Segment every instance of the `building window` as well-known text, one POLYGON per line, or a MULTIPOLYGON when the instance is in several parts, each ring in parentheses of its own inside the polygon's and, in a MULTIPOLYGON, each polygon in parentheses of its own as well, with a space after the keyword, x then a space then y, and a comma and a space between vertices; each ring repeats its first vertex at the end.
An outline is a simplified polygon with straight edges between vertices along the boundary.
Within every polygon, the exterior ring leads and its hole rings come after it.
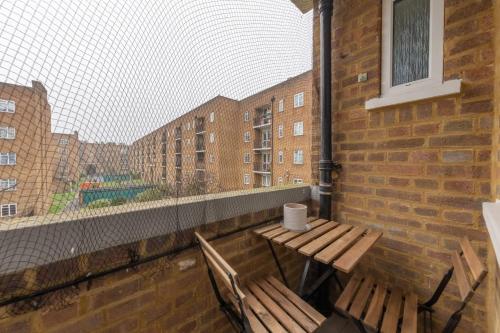
POLYGON ((278 111, 281 112, 285 111, 284 110, 284 100, 282 99, 280 99, 278 107, 278 111))
POLYGON ((284 162, 284 156, 283 151, 280 150, 278 153, 278 162, 279 164, 283 164, 284 162))
POLYGON ((304 157, 303 150, 295 150, 294 153, 294 164, 303 164, 304 162, 304 157))
POLYGON ((17 204, 13 203, 9 203, 11 204, 2 204, 0 208, 0 217, 11 217, 16 215, 17 213, 17 204))
POLYGON ((0 99, 0 112, 14 113, 15 111, 15 102, 10 100, 6 100, 0 99))
POLYGON ((15 139, 15 136, 16 132, 15 128, 9 127, 0 127, 0 139, 15 139))
POLYGON ((262 178, 262 186, 264 187, 268 187, 272 185, 271 179, 271 175, 263 175, 262 178))
POLYGON ((293 184, 303 184, 303 180, 299 178, 294 178, 293 180, 293 184))
POLYGON ((244 174, 244 177, 243 182, 245 185, 249 185, 250 183, 250 175, 248 174, 244 174))
POLYGON ((244 153, 244 163, 249 164, 247 163, 251 163, 250 153, 246 152, 248 153, 244 153))
POLYGON ((215 159, 213 154, 210 154, 209 157, 209 161, 210 163, 214 163, 214 161, 215 159))
POLYGON ((16 153, 9 152, 11 153, 0 153, 0 165, 15 165, 16 163, 16 153))
POLYGON ((214 122, 214 118, 215 118, 214 112, 211 112, 209 118, 210 122, 214 122))
POLYGON ((211 132, 213 133, 210 133, 210 135, 209 139, 210 143, 214 143, 215 139, 215 133, 211 132))
POLYGON ((284 134, 284 128, 283 124, 280 124, 278 127, 278 138, 283 138, 284 134))
POLYGON ((451 80, 443 83, 443 52, 444 30, 444 0, 383 0, 382 62, 381 97, 366 101, 366 108, 371 109, 384 106, 398 104, 460 92, 460 80, 451 80))
POLYGON ((244 121, 247 122, 250 120, 250 115, 248 111, 247 110, 244 114, 244 121))
POLYGON ((302 107, 304 104, 304 94, 305 93, 301 92, 294 95, 294 108, 302 107))
POLYGON ((0 179, 0 190, 8 191, 12 191, 16 190, 16 186, 17 182, 16 179, 0 179))
POLYGON ((250 142, 250 134, 249 132, 245 132, 244 135, 244 142, 250 142))
POLYGON ((190 122, 188 122, 186 126, 187 126, 187 130, 190 130, 190 122))
POLYGON ((278 184, 283 184, 283 177, 278 177, 278 184))
POLYGON ((294 136, 300 136, 304 134, 303 122, 295 122, 294 125, 294 136))

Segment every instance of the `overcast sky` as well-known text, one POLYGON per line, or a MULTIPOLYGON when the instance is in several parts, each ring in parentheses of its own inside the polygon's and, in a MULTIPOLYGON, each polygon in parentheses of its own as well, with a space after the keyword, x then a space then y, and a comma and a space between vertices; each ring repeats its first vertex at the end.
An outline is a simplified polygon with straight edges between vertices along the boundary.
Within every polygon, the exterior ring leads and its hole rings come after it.
POLYGON ((46 87, 53 110, 52 129, 59 132, 79 131, 81 139, 95 141, 131 142, 219 94, 236 99, 245 97, 310 69, 312 49, 312 13, 303 15, 289 0, 88 0, 0 0, 0 81, 31 86, 31 80, 40 80, 46 87))

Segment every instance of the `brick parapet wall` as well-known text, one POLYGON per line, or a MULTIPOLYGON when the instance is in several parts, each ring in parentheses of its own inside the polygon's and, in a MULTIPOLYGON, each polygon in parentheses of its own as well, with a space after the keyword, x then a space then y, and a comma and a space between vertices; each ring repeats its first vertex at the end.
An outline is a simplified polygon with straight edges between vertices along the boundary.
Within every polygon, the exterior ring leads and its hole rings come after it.
MULTIPOLYGON (((336 0, 332 27, 333 89, 333 144, 336 159, 342 163, 343 168, 332 203, 337 221, 362 225, 383 230, 384 236, 361 266, 384 279, 418 292, 422 299, 429 295, 441 277, 449 262, 449 251, 457 248, 457 240, 467 234, 486 261, 488 237, 481 214, 481 202, 491 200, 492 154, 498 154, 492 150, 494 119, 494 61, 493 32, 494 20, 491 0, 445 0, 444 79, 463 79, 463 89, 460 95, 406 104, 367 111, 364 106, 365 101, 380 95, 381 55, 381 1, 358 0, 354 1, 336 0), (367 73, 367 82, 357 83, 357 75, 367 73)), ((471 301, 458 331, 486 332, 486 304, 485 295, 488 288, 485 282, 471 301)), ((454 280, 437 306, 436 325, 441 326, 458 304, 457 292, 454 280)), ((314 2, 314 84, 319 88, 319 38, 318 1, 314 2)), ((315 107, 317 118, 320 110, 315 107)))
MULTIPOLYGON (((0 332, 171 332, 232 332, 228 321, 219 310, 211 289, 202 256, 197 247, 190 247, 177 253, 129 269, 123 270, 39 297, 0 308, 0 332)), ((216 238, 212 243, 239 273, 243 283, 247 280, 271 274, 279 276, 268 246, 264 240, 253 235, 252 228, 265 222, 279 219, 282 215, 282 208, 276 208, 241 216, 203 226, 197 229, 207 238, 216 238)), ((142 256, 150 256, 171 248, 192 244, 194 229, 178 234, 174 234, 105 250, 73 259, 26 271, 18 276, 24 287, 34 286, 34 280, 49 279, 52 284, 67 279, 67 273, 72 271, 76 274, 91 270, 92 265, 104 261, 111 267, 125 263, 129 249, 137 249, 142 256)), ((283 248, 277 248, 277 253, 291 282, 296 285, 300 274, 302 258, 283 248)))

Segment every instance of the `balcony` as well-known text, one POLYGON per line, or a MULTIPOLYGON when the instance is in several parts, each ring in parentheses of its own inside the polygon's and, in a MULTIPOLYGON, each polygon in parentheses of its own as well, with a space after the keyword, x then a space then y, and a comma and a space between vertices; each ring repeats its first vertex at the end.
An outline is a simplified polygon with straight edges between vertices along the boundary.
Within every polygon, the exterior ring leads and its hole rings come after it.
POLYGON ((269 163, 255 162, 254 165, 253 172, 255 173, 270 174, 271 172, 271 164, 269 163))
POLYGON ((181 154, 182 152, 182 140, 181 142, 180 140, 175 142, 175 153, 177 154, 181 154))
POLYGON ((175 134, 174 136, 175 140, 181 140, 182 136, 182 129, 179 127, 178 126, 175 130, 175 134))
POLYGON ((256 151, 271 150, 272 148, 272 140, 260 141, 261 140, 254 142, 254 146, 253 150, 256 151))
POLYGON ((206 150, 205 141, 203 137, 200 140, 200 137, 197 137, 196 141, 196 145, 195 145, 197 154, 199 152, 204 152, 206 150))
POLYGON ((205 133, 205 119, 203 118, 197 118, 195 122, 195 131, 197 135, 201 135, 205 133))
POLYGON ((270 115, 268 116, 263 116, 255 117, 253 123, 253 128, 255 129, 267 127, 271 126, 272 122, 272 119, 270 115))
POLYGON ((196 170, 205 170, 206 164, 205 166, 205 161, 203 160, 196 160, 195 165, 196 170))

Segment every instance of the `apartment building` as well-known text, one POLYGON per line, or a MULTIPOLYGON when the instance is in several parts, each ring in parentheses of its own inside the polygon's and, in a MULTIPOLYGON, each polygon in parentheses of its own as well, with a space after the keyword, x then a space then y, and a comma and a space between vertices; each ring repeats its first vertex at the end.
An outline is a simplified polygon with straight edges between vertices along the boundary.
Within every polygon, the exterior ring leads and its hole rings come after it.
POLYGON ((80 176, 79 157, 79 141, 78 132, 75 131, 73 134, 57 133, 52 133, 48 156, 47 160, 53 176, 51 192, 56 193, 66 192, 66 191, 70 190, 71 186, 78 182, 80 176))
POLYGON ((128 157, 129 155, 129 146, 122 143, 115 143, 111 142, 105 143, 94 143, 82 141, 79 144, 79 162, 80 174, 89 177, 107 175, 124 175, 130 172, 128 157))
POLYGON ((244 99, 240 103, 240 123, 243 124, 241 137, 242 145, 240 161, 242 186, 244 188, 273 186, 287 184, 311 183, 311 161, 310 154, 312 142, 312 135, 311 131, 312 123, 312 106, 311 85, 312 75, 309 71, 281 83, 244 99))
POLYGON ((207 192, 215 192, 274 185, 311 182, 311 167, 309 153, 311 145, 311 72, 307 72, 239 101, 224 97, 218 96, 143 137, 133 143, 130 152, 131 169, 147 182, 174 184, 180 189, 195 185, 207 192))
POLYGON ((50 205, 49 198, 51 183, 50 168, 47 159, 47 153, 51 138, 51 109, 48 103, 46 88, 39 82, 33 80, 31 87, 0 83, 0 221, 13 217, 44 214, 50 205))
POLYGON ((239 105, 238 101, 222 96, 218 96, 201 105, 140 139, 133 143, 130 152, 131 169, 147 182, 169 184, 181 191, 198 193, 226 191, 240 188, 237 180, 239 175, 238 158, 232 138, 238 137, 240 128, 237 126, 239 105))

